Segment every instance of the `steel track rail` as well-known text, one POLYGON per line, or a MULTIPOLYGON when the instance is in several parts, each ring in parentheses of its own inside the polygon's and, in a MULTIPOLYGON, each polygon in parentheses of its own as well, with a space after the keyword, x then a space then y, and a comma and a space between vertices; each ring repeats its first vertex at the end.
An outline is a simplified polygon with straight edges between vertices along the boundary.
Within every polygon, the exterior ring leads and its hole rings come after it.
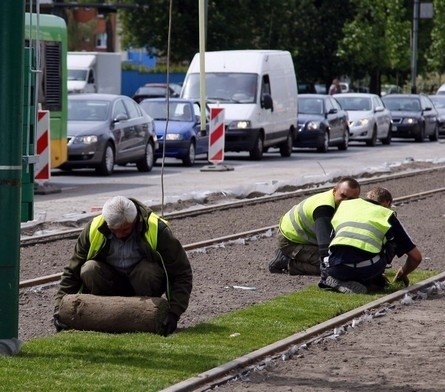
MULTIPOLYGON (((259 235, 263 235, 269 231, 278 229, 278 225, 273 225, 233 234, 212 239, 189 244, 184 245, 185 251, 190 251, 215 245, 239 239, 247 238, 259 235)), ((55 274, 28 280, 22 281, 18 284, 20 289, 46 284, 58 281, 63 273, 55 274)), ((417 200, 421 200, 427 197, 438 193, 445 192, 445 187, 400 197, 394 199, 394 204, 399 205, 406 202, 417 200)))
MULTIPOLYGON (((202 248, 208 247, 227 242, 243 238, 246 238, 264 234, 270 230, 276 229, 278 227, 275 225, 238 233, 230 235, 207 240, 189 244, 183 246, 186 251, 190 251, 202 248)), ((26 280, 19 283, 19 288, 27 288, 49 283, 57 281, 61 278, 62 273, 59 273, 50 275, 33 279, 26 280)))
POLYGON ((406 288, 378 299, 360 307, 321 323, 262 348, 202 373, 196 376, 173 385, 162 390, 159 392, 187 392, 191 391, 200 392, 208 391, 236 378, 241 371, 270 357, 288 351, 291 347, 305 343, 309 343, 315 340, 328 331, 338 328, 363 315, 371 313, 376 309, 383 306, 387 306, 401 300, 405 295, 419 292, 429 288, 437 283, 445 281, 445 272, 442 273, 406 288))
MULTIPOLYGON (((221 203, 209 206, 202 206, 192 209, 168 213, 163 216, 169 220, 191 217, 213 212, 253 205, 280 200, 285 200, 290 198, 294 198, 298 196, 306 196, 326 190, 330 189, 333 185, 319 186, 314 183, 312 188, 304 189, 288 192, 262 196, 253 198, 221 203)), ((83 228, 75 228, 68 230, 64 230, 57 233, 35 235, 21 240, 21 246, 30 246, 38 243, 42 243, 64 239, 76 238, 80 233, 83 228)), ((445 165, 433 168, 412 170, 412 171, 388 175, 383 175, 359 181, 361 185, 366 185, 376 183, 385 180, 390 180, 404 178, 436 171, 445 170, 445 165)))

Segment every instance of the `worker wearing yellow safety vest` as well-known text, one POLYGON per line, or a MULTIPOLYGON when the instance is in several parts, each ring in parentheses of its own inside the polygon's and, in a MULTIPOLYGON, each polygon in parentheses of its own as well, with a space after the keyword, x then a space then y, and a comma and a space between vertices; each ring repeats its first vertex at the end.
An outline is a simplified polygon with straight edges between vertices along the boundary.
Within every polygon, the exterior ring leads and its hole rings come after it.
POLYGON ((269 272, 274 273, 288 273, 292 275, 320 275, 320 262, 327 254, 332 229, 331 221, 336 209, 343 200, 358 198, 360 194, 360 185, 356 180, 350 177, 343 177, 336 184, 334 188, 311 196, 291 208, 280 220, 278 238, 278 249, 274 258, 269 264, 269 272))
POLYGON ((181 314, 187 309, 192 288, 192 271, 186 252, 181 244, 171 231, 166 221, 158 216, 149 208, 137 200, 115 195, 104 204, 101 215, 94 218, 88 223, 79 236, 72 256, 68 265, 64 270, 55 301, 54 321, 57 331, 67 327, 60 322, 58 315, 60 303, 65 294, 85 293, 104 296, 136 296, 159 297, 165 294, 169 303, 169 312, 163 323, 164 336, 174 332, 181 314))
POLYGON ((405 264, 398 270, 395 280, 402 281, 405 285, 409 285, 408 274, 417 268, 422 259, 421 254, 399 221, 394 211, 390 209, 392 202, 392 195, 387 189, 380 187, 375 187, 367 193, 366 199, 358 199, 345 201, 341 203, 332 219, 333 237, 329 247, 329 254, 323 262, 319 287, 346 293, 364 293, 384 288, 387 282, 384 272, 390 266, 395 255, 399 257, 406 253, 407 257, 405 264))

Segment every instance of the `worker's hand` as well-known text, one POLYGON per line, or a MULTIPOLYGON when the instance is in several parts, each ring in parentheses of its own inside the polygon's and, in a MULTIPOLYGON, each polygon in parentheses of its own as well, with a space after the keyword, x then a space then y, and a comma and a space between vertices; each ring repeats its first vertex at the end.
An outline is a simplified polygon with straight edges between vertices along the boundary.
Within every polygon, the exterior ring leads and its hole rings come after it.
POLYGON ((58 314, 56 312, 53 317, 53 322, 57 332, 61 332, 60 331, 69 329, 69 327, 65 324, 60 321, 60 318, 58 314))
POLYGON ((407 275, 403 274, 402 268, 400 268, 394 278, 394 282, 403 282, 403 283, 405 287, 408 287, 410 283, 409 279, 407 275))
POLYGON ((176 314, 172 313, 168 313, 162 324, 162 332, 163 336, 167 336, 171 334, 176 330, 179 317, 176 314))

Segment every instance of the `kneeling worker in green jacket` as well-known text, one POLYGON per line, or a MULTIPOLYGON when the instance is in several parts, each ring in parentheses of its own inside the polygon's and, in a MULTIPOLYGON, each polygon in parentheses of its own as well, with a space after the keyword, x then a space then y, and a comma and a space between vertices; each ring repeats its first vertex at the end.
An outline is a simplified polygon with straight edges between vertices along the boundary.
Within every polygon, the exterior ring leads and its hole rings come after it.
POLYGON ((187 309, 192 289, 192 270, 186 252, 181 244, 171 231, 166 221, 159 217, 149 208, 139 201, 121 196, 115 196, 105 202, 101 214, 88 223, 79 236, 69 264, 65 267, 55 300, 54 321, 57 332, 68 327, 59 321, 59 309, 62 298, 67 294, 83 293, 104 296, 137 296, 160 297, 165 293, 169 303, 169 311, 163 323, 163 334, 167 336, 176 330, 178 321, 183 312, 187 309))

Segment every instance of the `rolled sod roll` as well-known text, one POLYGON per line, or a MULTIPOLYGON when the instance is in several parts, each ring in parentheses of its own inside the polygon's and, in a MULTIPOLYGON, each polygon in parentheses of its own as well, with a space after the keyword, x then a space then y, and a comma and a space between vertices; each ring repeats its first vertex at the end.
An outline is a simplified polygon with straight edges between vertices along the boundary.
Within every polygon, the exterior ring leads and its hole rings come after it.
POLYGON ((88 294, 71 294, 63 296, 59 310, 59 320, 71 329, 95 331, 114 333, 137 332, 149 332, 159 334, 162 332, 162 323, 168 311, 169 307, 167 300, 159 297, 131 297, 109 296, 100 296, 88 294))

